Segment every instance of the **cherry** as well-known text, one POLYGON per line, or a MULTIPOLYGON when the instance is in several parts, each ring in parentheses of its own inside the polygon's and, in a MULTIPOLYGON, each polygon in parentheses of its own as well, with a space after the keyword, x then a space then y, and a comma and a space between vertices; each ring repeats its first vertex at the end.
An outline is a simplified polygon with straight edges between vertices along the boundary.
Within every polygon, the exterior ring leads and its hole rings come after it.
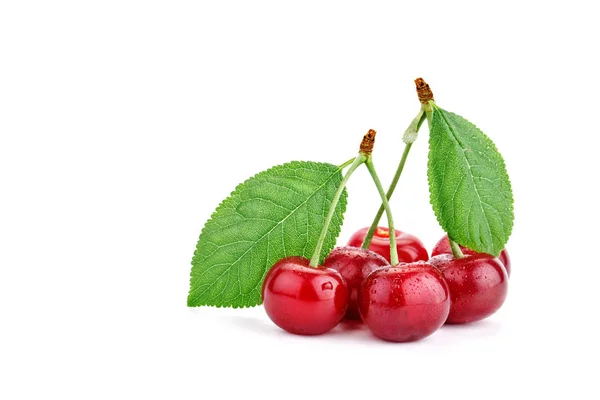
POLYGON ((335 248, 324 261, 324 267, 335 269, 343 276, 347 283, 350 294, 348 307, 345 318, 359 320, 360 318, 357 301, 359 288, 362 282, 367 275, 378 268, 390 266, 389 262, 380 255, 372 251, 360 248, 360 247, 345 246, 335 248))
MULTIPOLYGON (((427 261, 429 257, 424 244, 415 236, 395 229, 396 237, 398 256, 400 262, 427 261)), ((389 263, 390 259, 390 247, 389 240, 390 232, 388 228, 384 227, 377 227, 374 233, 369 249, 383 256, 389 263)), ((366 227, 355 232, 348 241, 349 246, 361 247, 365 236, 370 228, 366 227)))
POLYGON ((360 289, 358 301, 361 317, 370 330, 378 337, 387 341, 402 342, 419 340, 431 334, 441 327, 447 319, 450 308, 450 302, 449 289, 440 272, 424 261, 419 261, 391 267, 378 269, 367 276, 360 289))
POLYGON ((348 303, 348 288, 344 279, 338 271, 321 266, 314 268, 309 266, 309 260, 303 257, 287 257, 276 262, 266 276, 263 285, 262 292, 264 307, 269 317, 276 325, 289 332, 302 335, 315 335, 324 333, 334 328, 344 316, 348 303))
MULTIPOLYGON (((440 239, 434 247, 432 251, 432 257, 442 254, 452 254, 449 240, 447 235, 440 239)), ((507 250, 503 249, 497 259, 504 265, 508 276, 510 276, 511 272, 511 264, 509 256, 507 250)), ((479 253, 475 251, 462 246, 460 246, 461 251, 466 255, 486 254, 484 253, 479 253)))
POLYGON ((464 324, 480 320, 489 316, 499 309, 506 298, 508 285, 508 277, 505 269, 498 259, 486 254, 466 255, 462 258, 455 258, 449 254, 441 254, 431 258, 429 262, 441 272, 450 290, 451 305, 447 323, 458 324, 464 324))

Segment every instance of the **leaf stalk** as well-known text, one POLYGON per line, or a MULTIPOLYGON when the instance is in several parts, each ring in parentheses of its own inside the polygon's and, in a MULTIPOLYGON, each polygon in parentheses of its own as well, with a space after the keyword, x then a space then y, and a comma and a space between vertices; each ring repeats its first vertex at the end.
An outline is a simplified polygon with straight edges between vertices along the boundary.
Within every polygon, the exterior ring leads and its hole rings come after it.
POLYGON ((449 238, 450 245, 454 258, 457 259, 464 258, 464 254, 462 252, 458 243, 453 240, 449 238))

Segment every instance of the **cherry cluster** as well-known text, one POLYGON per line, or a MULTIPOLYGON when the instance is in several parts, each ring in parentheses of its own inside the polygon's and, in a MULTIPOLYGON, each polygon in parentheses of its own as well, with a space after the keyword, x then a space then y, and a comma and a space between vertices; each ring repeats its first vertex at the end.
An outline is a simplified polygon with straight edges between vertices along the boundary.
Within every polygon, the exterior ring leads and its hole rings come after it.
MULTIPOLYGON (((395 230, 389 201, 404 167, 404 163, 421 125, 427 119, 430 130, 430 138, 438 138, 430 143, 430 167, 432 158, 445 153, 443 164, 456 148, 445 146, 441 138, 453 143, 458 142, 457 135, 474 146, 479 158, 491 176, 487 181, 504 183, 499 195, 508 211, 507 216, 512 223, 512 198, 508 178, 501 156, 493 148, 492 142, 472 124, 458 115, 440 109, 434 102, 430 87, 421 77, 415 80, 421 110, 408 127, 403 137, 405 147, 398 168, 387 192, 383 190, 371 157, 376 131, 370 130, 363 138, 358 156, 340 167, 350 165, 332 201, 312 258, 286 257, 276 262, 266 275, 262 289, 263 304, 268 315, 276 325, 292 333, 304 335, 316 335, 331 331, 343 318, 362 320, 375 336, 388 341, 407 342, 426 338, 445 324, 465 324, 481 320, 491 315, 501 307, 507 295, 510 261, 506 248, 496 257, 461 246, 453 236, 462 236, 454 226, 445 223, 436 210, 436 204, 432 203, 440 224, 449 233, 434 246, 430 257, 423 243, 417 237, 395 230), (382 203, 371 226, 355 232, 346 246, 334 248, 320 264, 323 243, 337 203, 351 174, 362 164, 366 166, 380 195, 382 203), (388 228, 377 226, 385 210, 388 221, 388 228)), ((429 168, 428 173, 431 194, 440 187, 457 183, 445 180, 435 168, 429 168)), ((499 247, 484 245, 470 239, 466 242, 480 251, 495 251, 506 243, 508 236, 504 231, 499 247)), ((462 152, 474 151, 465 144, 458 143, 462 152)), ((450 166, 460 172, 461 164, 455 163, 450 166)), ((490 224, 487 220, 479 224, 490 224)))
POLYGON ((293 201, 286 195, 277 202, 279 172, 288 165, 277 166, 254 176, 239 186, 217 209, 201 233, 193 261, 188 306, 254 306, 262 303, 268 315, 276 325, 289 332, 301 335, 318 335, 330 331, 343 319, 362 320, 375 336, 391 342, 409 342, 427 337, 445 324, 465 324, 481 320, 495 313, 505 301, 510 271, 510 260, 505 249, 514 221, 512 190, 504 160, 489 137, 467 119, 437 106, 430 87, 421 77, 414 80, 421 108, 403 134, 404 149, 387 191, 382 186, 372 156, 377 131, 371 129, 363 136, 357 155, 341 164, 296 162, 311 165, 302 174, 315 172, 315 186, 306 185, 305 176, 294 176, 290 169, 281 177, 286 190, 303 197, 310 192, 311 206, 300 198, 293 199, 295 207, 289 209, 280 203, 293 201), (431 205, 441 227, 447 233, 433 248, 430 256, 422 241, 414 236, 395 229, 390 200, 402 173, 409 153, 425 120, 429 127, 428 179, 431 205), (332 248, 342 223, 347 184, 353 172, 365 165, 382 202, 370 226, 354 233, 345 247, 332 248), (258 240, 266 239, 266 246, 252 241, 253 229, 246 231, 246 240, 231 243, 233 229, 245 229, 259 217, 272 213, 281 217, 267 222, 276 224, 258 240), (300 209, 307 214, 307 229, 322 228, 319 237, 300 235, 297 224, 284 234, 284 222, 300 209), (272 245, 268 239, 277 226, 283 232, 272 245), (247 203, 244 213, 237 211, 243 199, 262 200, 247 203), (231 270, 243 257, 245 261, 235 267, 237 274, 230 282, 231 270), (247 289, 243 294, 241 281, 251 277, 247 289), (261 293, 257 291, 258 277, 263 277, 261 293), (387 227, 379 226, 384 213, 387 219, 387 227), (294 246, 285 246, 288 240, 294 240, 294 246), (280 207, 290 213, 282 217, 280 207), (265 274, 265 265, 272 267, 265 274), (312 247, 312 257, 306 259, 312 247), (327 215, 321 214, 328 207, 327 215))
POLYGON ((422 242, 415 236, 394 229, 399 263, 392 266, 390 262, 390 229, 378 227, 367 250, 360 247, 369 228, 358 230, 350 239, 347 246, 335 248, 325 259, 322 265, 312 268, 307 257, 284 257, 272 267, 265 278, 262 290, 264 308, 273 322, 286 331, 302 335, 318 335, 330 331, 343 319, 361 319, 375 336, 388 341, 399 342, 415 341, 430 335, 444 324, 466 324, 486 318, 498 310, 506 299, 510 262, 507 250, 503 250, 498 258, 462 247, 457 256, 446 235, 433 247, 431 259, 422 242))

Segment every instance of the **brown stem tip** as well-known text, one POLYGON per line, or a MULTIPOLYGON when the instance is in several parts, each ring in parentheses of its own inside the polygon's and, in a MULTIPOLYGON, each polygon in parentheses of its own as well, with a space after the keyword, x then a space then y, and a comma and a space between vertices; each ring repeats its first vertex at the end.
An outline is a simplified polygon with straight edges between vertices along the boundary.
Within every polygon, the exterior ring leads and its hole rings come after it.
POLYGON ((364 136, 360 145, 360 153, 362 153, 366 155, 370 155, 372 152, 374 146, 376 131, 372 129, 370 129, 364 136))
POLYGON ((423 104, 427 104, 430 100, 434 100, 434 97, 432 92, 428 84, 421 78, 417 78, 415 81, 417 94, 418 94, 419 101, 423 104))

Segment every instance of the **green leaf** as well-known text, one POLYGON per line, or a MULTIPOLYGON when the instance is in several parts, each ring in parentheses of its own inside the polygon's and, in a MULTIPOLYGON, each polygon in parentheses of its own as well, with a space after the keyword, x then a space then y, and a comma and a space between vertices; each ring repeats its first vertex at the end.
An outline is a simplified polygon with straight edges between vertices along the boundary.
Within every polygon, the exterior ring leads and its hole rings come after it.
MULTIPOLYGON (((259 173, 238 186, 230 196, 221 203, 205 225, 200 235, 192 261, 191 280, 187 306, 203 306, 248 307, 262 304, 261 290, 264 277, 271 266, 280 259, 289 256, 311 257, 334 195, 342 181, 341 168, 327 163, 293 161, 259 173)), ((321 254, 322 260, 334 246, 342 224, 347 195, 344 189, 328 231, 321 254)))
POLYGON ((474 125, 460 116, 442 109, 432 103, 433 109, 430 119, 430 130, 428 170, 428 178, 433 209, 441 226, 454 241, 473 250, 497 256, 504 247, 512 231, 514 217, 512 191, 504 160, 492 141, 474 125))

